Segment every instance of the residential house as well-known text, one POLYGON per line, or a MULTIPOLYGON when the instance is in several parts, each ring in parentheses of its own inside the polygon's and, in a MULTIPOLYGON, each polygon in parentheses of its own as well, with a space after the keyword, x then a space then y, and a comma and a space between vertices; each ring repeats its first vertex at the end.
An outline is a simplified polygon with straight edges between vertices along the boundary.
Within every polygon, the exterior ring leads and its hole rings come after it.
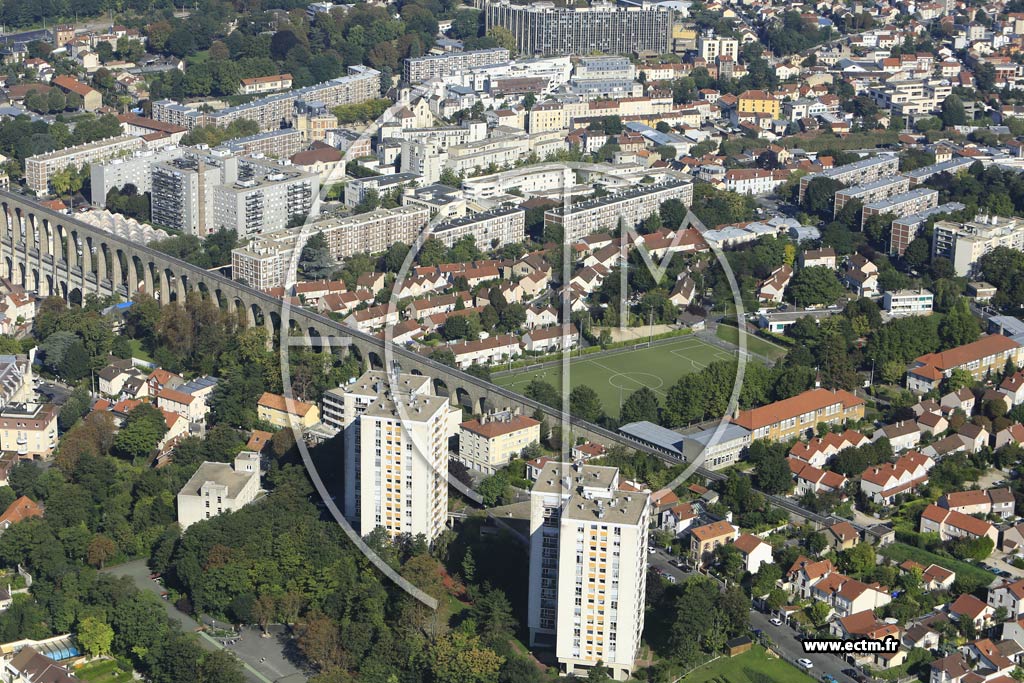
POLYGON ((765 281, 763 281, 758 291, 758 299, 762 305, 767 304, 777 304, 782 302, 785 290, 793 276, 793 270, 791 266, 787 265, 782 265, 774 270, 765 281))
POLYGON ((815 437, 806 442, 800 441, 794 444, 787 457, 798 459, 816 467, 822 468, 831 460, 834 455, 847 448, 860 446, 869 442, 866 436, 854 430, 848 429, 839 434, 832 432, 827 433, 824 437, 815 437))
POLYGON ((26 496, 22 495, 9 505, 0 516, 0 533, 8 529, 13 525, 26 519, 34 517, 40 517, 44 516, 44 511, 42 506, 26 496))
POLYGON ((842 521, 826 528, 825 533, 831 547, 838 551, 850 549, 861 541, 860 533, 848 521, 842 521))
POLYGON ((259 419, 273 425, 284 428, 297 424, 303 428, 309 428, 320 421, 319 410, 315 404, 308 403, 268 392, 264 392, 258 401, 257 406, 259 419))
POLYGON ((1010 397, 1013 406, 1019 405, 1024 402, 1024 372, 1018 371, 1011 376, 1004 379, 999 386, 999 391, 1010 397))
POLYGON ((477 364, 487 364, 505 361, 519 356, 521 348, 519 340, 509 335, 495 335, 484 339, 460 342, 448 346, 454 355, 457 367, 464 369, 477 364))
POLYGON ((998 530, 990 523, 962 513, 950 510, 931 504, 922 513, 920 524, 920 533, 937 533, 940 539, 944 541, 961 538, 976 539, 986 537, 991 539, 994 544, 998 543, 998 530))
POLYGON ((887 425, 877 430, 874 434, 872 440, 876 441, 881 438, 888 439, 893 451, 897 452, 910 449, 916 447, 920 441, 921 435, 921 431, 916 422, 912 420, 906 420, 887 425))
POLYGON ((788 458, 787 461, 796 481, 795 494, 799 496, 803 495, 809 491, 816 493, 822 493, 841 492, 847 483, 847 478, 836 472, 821 469, 793 458, 788 458))
POLYGON ((690 549, 690 554, 694 561, 703 564, 708 562, 716 549, 720 546, 733 541, 737 538, 738 532, 737 528, 727 521, 721 520, 699 527, 691 529, 690 534, 691 538, 690 549))
POLYGON ((934 461, 925 455, 916 451, 910 451, 899 457, 896 462, 868 467, 861 475, 861 490, 876 503, 884 505, 891 505, 897 496, 907 494, 917 487, 928 481, 928 473, 934 465, 934 461))
POLYGON ((75 683, 80 680, 65 666, 59 663, 52 658, 38 651, 32 646, 26 645, 15 654, 4 661, 0 672, 0 676, 5 683, 75 683))
POLYGON ((772 557, 772 546, 760 538, 750 534, 741 534, 734 540, 733 545, 741 554, 743 558, 745 570, 752 574, 756 573, 762 564, 771 564, 773 560, 772 557))
POLYGON ((968 388, 964 387, 954 392, 948 393, 941 397, 939 404, 943 411, 948 414, 958 410, 970 416, 974 409, 976 401, 974 394, 968 388))
POLYGON ((955 492, 948 493, 940 497, 937 502, 941 507, 969 515, 984 515, 995 514, 1005 519, 1013 517, 1015 512, 1015 502, 1014 495, 1009 487, 992 489, 955 492))
POLYGON ((1019 619, 1024 613, 1024 579, 1019 579, 1015 581, 1005 581, 999 586, 988 588, 987 604, 995 610, 1005 608, 1008 618, 1015 620, 1019 619))
POLYGON ((963 443, 966 450, 972 453, 976 453, 984 447, 988 446, 990 439, 990 433, 983 426, 968 422, 960 426, 957 431, 957 435, 963 443))

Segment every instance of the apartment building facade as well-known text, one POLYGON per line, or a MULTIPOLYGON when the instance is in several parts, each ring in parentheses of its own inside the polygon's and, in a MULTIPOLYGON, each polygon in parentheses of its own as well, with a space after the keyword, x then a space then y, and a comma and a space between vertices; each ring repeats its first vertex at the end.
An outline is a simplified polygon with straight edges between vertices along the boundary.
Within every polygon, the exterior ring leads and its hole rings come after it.
POLYGON ((508 411, 504 411, 464 422, 460 425, 459 438, 459 460, 471 469, 489 474, 506 465, 513 459, 519 457, 529 445, 540 442, 540 422, 524 415, 518 415, 508 411))
POLYGON ((807 186, 814 178, 821 177, 829 178, 848 186, 868 183, 899 172, 899 158, 895 155, 879 155, 827 170, 820 173, 803 176, 800 180, 799 193, 799 203, 803 202, 807 186))
POLYGON ((181 150, 172 147, 159 150, 139 150, 127 156, 100 163, 90 164, 91 190, 91 200, 94 205, 104 208, 107 194, 112 189, 116 188, 120 189, 129 184, 135 186, 140 195, 152 190, 152 175, 151 168, 153 164, 167 162, 181 155, 181 150))
POLYGON ((556 462, 546 462, 530 495, 530 581, 528 620, 532 643, 553 641, 561 673, 583 675, 600 661, 610 669, 610 675, 617 680, 627 680, 633 671, 643 629, 647 558, 646 537, 650 514, 649 493, 619 491, 619 471, 615 468, 556 462))
POLYGON ((841 209, 848 203, 856 199, 866 204, 883 200, 910 191, 910 180, 903 176, 892 176, 841 189, 836 192, 834 198, 834 214, 838 214, 841 209))
POLYGON ((432 228, 431 235, 450 247, 464 237, 472 237, 480 251, 489 251, 500 245, 518 243, 525 240, 525 210, 515 207, 499 207, 486 212, 471 214, 442 223, 432 228))
POLYGON ((49 403, 10 403, 0 410, 0 450, 17 454, 20 459, 31 459, 44 458, 52 454, 57 444, 57 419, 60 407, 49 403))
POLYGON ((637 187, 623 192, 574 204, 567 208, 559 207, 546 211, 544 218, 546 225, 556 225, 562 227, 566 240, 578 241, 584 236, 617 228, 621 221, 628 227, 635 227, 656 211, 665 200, 677 199, 689 207, 693 199, 693 187, 691 181, 674 179, 655 184, 637 187))
POLYGON ((402 375, 387 378, 381 373, 369 372, 343 390, 353 398, 345 397, 342 422, 345 426, 345 516, 362 537, 379 527, 383 527, 392 538, 401 534, 423 534, 430 543, 444 530, 447 519, 447 493, 448 441, 461 414, 461 409, 453 409, 445 397, 432 395, 429 379, 402 375))
POLYGON ((471 69, 510 61, 510 51, 504 48, 489 48, 485 49, 409 58, 404 59, 403 77, 405 81, 413 84, 453 76, 459 76, 464 72, 471 69))
POLYGON ((926 315, 930 314, 933 310, 934 294, 928 290, 922 288, 917 290, 908 290, 886 291, 883 296, 883 310, 893 316, 926 315))
POLYGON ((319 192, 319 175, 289 169, 285 167, 267 168, 252 167, 247 173, 244 167, 235 183, 216 185, 213 194, 213 230, 228 229, 243 237, 284 228, 294 219, 302 218, 310 213, 314 198, 319 192))
POLYGON ((560 7, 546 4, 524 5, 514 4, 506 0, 482 0, 487 30, 499 26, 510 31, 516 40, 517 52, 522 55, 550 56, 600 53, 616 55, 645 54, 664 54, 670 51, 672 28, 672 10, 660 7, 625 7, 613 5, 595 5, 587 7, 560 7))
POLYGON ((862 211, 861 225, 862 231, 865 224, 872 216, 890 214, 897 216, 919 213, 936 207, 939 201, 939 193, 935 190, 924 188, 918 188, 889 198, 865 204, 862 211))
POLYGON ((903 214, 892 222, 891 229, 889 253, 902 256, 909 245, 920 233, 928 219, 932 216, 964 210, 964 205, 958 202, 948 202, 923 211, 910 214, 903 214))
POLYGON ((286 73, 274 75, 246 78, 242 78, 240 82, 239 93, 245 95, 262 94, 286 90, 292 87, 293 79, 291 74, 286 73))
POLYGON ((865 407, 864 401, 846 390, 830 390, 816 387, 793 397, 764 406, 740 412, 732 421, 751 431, 751 440, 766 439, 775 442, 796 438, 816 428, 818 423, 839 424, 863 419, 865 407))
MULTIPOLYGON (((364 214, 321 220, 314 224, 312 230, 324 235, 332 257, 339 260, 362 252, 381 253, 396 241, 411 245, 420 233, 427 227, 430 216, 429 208, 417 206, 403 206, 393 209, 378 209, 364 214)), ((302 248, 297 243, 299 236, 295 231, 281 230, 257 236, 247 245, 232 250, 232 277, 261 290, 285 285, 289 271, 296 256, 295 250, 302 248)))
POLYGON ((944 257, 951 261, 958 276, 971 276, 977 273, 979 259, 994 249, 1001 246, 1020 251, 1024 249, 1024 219, 1014 217, 978 216, 973 221, 962 223, 947 221, 936 222, 933 229, 932 258, 944 257))
POLYGON ((106 161, 119 157, 125 157, 144 147, 144 140, 139 137, 122 135, 36 155, 25 159, 25 177, 27 186, 38 196, 45 196, 51 192, 50 182, 55 174, 67 168, 78 169, 87 164, 106 161))
POLYGON ((995 374, 1002 372, 1008 361, 1019 367, 1024 363, 1024 347, 1009 337, 998 334, 990 334, 968 344, 944 351, 920 356, 913 361, 906 374, 907 388, 916 393, 924 393, 938 387, 943 379, 950 376, 955 369, 961 369, 970 373, 976 380, 980 380, 990 373, 995 374))
POLYGON ((214 125, 225 127, 235 120, 246 119, 255 121, 263 132, 282 128, 282 124, 291 122, 297 101, 318 102, 329 108, 347 104, 356 104, 378 97, 380 92, 380 72, 365 66, 348 66, 348 75, 303 88, 266 96, 248 103, 207 113, 171 100, 160 100, 153 103, 152 114, 154 119, 171 123, 191 129, 197 126, 214 125))

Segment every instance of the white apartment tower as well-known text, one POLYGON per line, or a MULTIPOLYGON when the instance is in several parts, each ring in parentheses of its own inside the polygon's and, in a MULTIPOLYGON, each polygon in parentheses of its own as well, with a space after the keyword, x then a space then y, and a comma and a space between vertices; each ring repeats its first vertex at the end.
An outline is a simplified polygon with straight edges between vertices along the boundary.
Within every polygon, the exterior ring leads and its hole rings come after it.
POLYGON ((445 397, 433 395, 429 377, 401 374, 389 377, 382 371, 370 371, 344 388, 331 391, 325 398, 325 423, 345 429, 344 471, 345 493, 343 512, 358 533, 363 537, 380 525, 393 537, 402 534, 423 534, 431 543, 443 530, 447 519, 447 489, 448 441, 461 417, 461 410, 452 408, 445 397))
POLYGON ((556 653, 563 674, 584 673, 600 661, 610 669, 615 680, 627 680, 633 670, 643 628, 647 562, 646 533, 649 522, 649 493, 619 491, 618 468, 551 462, 543 468, 530 495, 530 583, 528 618, 531 644, 554 642, 556 653))

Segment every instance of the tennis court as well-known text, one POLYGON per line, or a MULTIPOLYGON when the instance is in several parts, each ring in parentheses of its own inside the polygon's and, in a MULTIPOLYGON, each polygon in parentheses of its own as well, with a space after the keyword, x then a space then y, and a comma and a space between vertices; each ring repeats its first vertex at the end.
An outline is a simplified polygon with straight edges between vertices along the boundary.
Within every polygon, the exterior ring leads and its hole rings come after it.
MULTIPOLYGON (((671 387, 682 375, 701 370, 715 360, 736 360, 736 355, 692 336, 685 336, 671 341, 656 343, 652 346, 643 344, 593 356, 573 357, 570 362, 570 387, 587 385, 594 389, 603 402, 606 414, 618 417, 620 402, 638 389, 648 386, 662 401, 671 387)), ((532 370, 523 368, 492 378, 495 383, 523 393, 531 381, 539 378, 560 390, 561 384, 562 368, 559 364, 532 370)))

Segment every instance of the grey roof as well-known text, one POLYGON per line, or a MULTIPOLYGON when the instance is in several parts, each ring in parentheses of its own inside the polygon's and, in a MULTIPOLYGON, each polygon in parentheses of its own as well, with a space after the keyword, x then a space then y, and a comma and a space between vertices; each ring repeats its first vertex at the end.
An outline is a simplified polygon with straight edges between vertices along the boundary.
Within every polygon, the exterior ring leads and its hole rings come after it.
POLYGON ((184 393, 189 394, 214 386, 219 382, 219 378, 210 376, 205 376, 190 381, 177 388, 177 391, 184 393))
POLYGON ((908 226, 915 226, 921 224, 931 216, 944 213, 950 213, 962 210, 966 207, 958 202, 950 202, 912 214, 898 218, 894 221, 894 225, 896 224, 908 226))
POLYGON ((915 200, 928 195, 937 195, 938 191, 927 188, 918 188, 892 197, 867 204, 862 207, 881 211, 898 206, 906 202, 915 200))
MULTIPOLYGON (((723 443, 740 439, 749 439, 751 431, 737 424, 731 423, 726 423, 719 436, 717 443, 723 443)), ((717 425, 685 437, 688 439, 695 441, 701 445, 706 447, 714 436, 719 427, 717 425)))
POLYGON ((181 490, 178 495, 198 495, 202 486, 207 482, 212 482, 227 487, 228 491, 227 496, 234 499, 249 480, 254 476, 259 476, 254 472, 236 472, 230 463, 203 462, 181 490))
POLYGON ((663 449, 677 453, 681 455, 682 451, 683 436, 674 431, 648 421, 639 421, 620 426, 619 431, 629 437, 652 444, 663 449))

